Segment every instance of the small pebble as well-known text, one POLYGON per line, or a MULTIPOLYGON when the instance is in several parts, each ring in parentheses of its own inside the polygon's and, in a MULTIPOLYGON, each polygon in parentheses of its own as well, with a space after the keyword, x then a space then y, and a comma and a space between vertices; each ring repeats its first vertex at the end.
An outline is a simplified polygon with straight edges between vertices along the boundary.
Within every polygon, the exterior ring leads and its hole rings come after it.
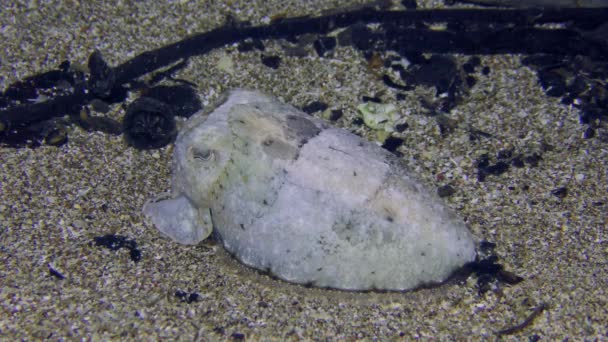
POLYGON ((174 294, 175 297, 179 298, 181 302, 184 302, 189 304, 195 302, 197 302, 201 300, 201 298, 199 294, 195 292, 189 293, 186 292, 181 290, 177 290, 174 294))
POLYGON ((231 337, 232 339, 237 340, 245 340, 245 336, 244 334, 239 332, 236 332, 231 335, 231 337))
POLYGON ((281 58, 278 56, 262 56, 261 58, 262 64, 263 64, 268 67, 273 69, 277 69, 280 65, 281 61, 281 58))
POLYGON ((400 132, 402 132, 406 130, 409 126, 410 125, 406 122, 402 122, 404 123, 399 123, 395 125, 395 131, 400 132))
POLYGON ((383 142, 382 147, 391 152, 396 152, 397 148, 403 144, 404 140, 401 138, 396 137, 392 136, 390 136, 383 142))
POLYGON ((537 167, 538 166, 541 159, 542 159, 541 155, 535 153, 525 157, 524 160, 526 163, 533 167, 537 167))
POLYGON ((308 114, 313 114, 313 113, 326 110, 329 106, 325 103, 320 101, 314 101, 302 107, 302 111, 303 111, 308 114))
POLYGON ((504 149, 506 150, 502 150, 497 153, 497 159, 504 160, 504 159, 508 159, 512 157, 513 151, 512 149, 504 149))
POLYGON ((372 97, 364 95, 363 97, 362 95, 362 101, 365 102, 382 103, 382 100, 378 97, 372 97))
POLYGON ((65 276, 58 271, 54 268, 53 268, 51 264, 48 264, 48 268, 50 275, 56 278, 61 280, 65 279, 65 276))
POLYGON ((511 164, 515 167, 520 168, 524 167, 525 165, 522 159, 521 160, 521 156, 517 156, 511 160, 511 164))
POLYGON ((329 115, 328 118, 331 121, 336 121, 342 117, 343 115, 343 111, 340 109, 333 109, 335 110, 331 110, 329 115))
POLYGON ((587 129, 585 129, 583 136, 584 139, 589 139, 594 137, 595 135, 595 130, 591 127, 587 127, 587 129))
POLYGON ((442 198, 448 197, 453 195, 456 191, 452 186, 448 185, 446 185, 439 187, 437 190, 438 196, 442 198))
POLYGON ((566 187, 561 187, 551 190, 551 194, 561 199, 561 198, 565 198, 567 196, 568 192, 566 187))

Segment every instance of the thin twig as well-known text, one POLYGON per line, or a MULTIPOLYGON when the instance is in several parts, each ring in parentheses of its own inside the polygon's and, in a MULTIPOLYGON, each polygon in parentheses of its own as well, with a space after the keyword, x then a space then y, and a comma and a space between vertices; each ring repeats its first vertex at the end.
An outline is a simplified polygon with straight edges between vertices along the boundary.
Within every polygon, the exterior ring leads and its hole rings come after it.
POLYGON ((546 303, 542 303, 537 307, 536 307, 530 315, 521 323, 514 326, 497 331, 496 333, 498 336, 514 334, 524 329, 532 323, 535 318, 541 314, 544 310, 548 308, 548 306, 546 303))

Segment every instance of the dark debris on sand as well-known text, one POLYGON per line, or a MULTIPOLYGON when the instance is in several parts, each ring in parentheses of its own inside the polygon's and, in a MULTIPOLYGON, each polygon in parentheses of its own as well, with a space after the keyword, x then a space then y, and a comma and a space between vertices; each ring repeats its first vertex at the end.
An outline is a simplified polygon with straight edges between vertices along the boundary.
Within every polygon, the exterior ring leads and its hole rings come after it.
MULTIPOLYGON (((12 84, 0 94, 0 144, 13 147, 49 145, 60 145, 68 141, 66 125, 76 124, 88 130, 98 130, 112 134, 120 134, 115 121, 101 116, 89 116, 89 120, 82 120, 80 114, 85 106, 102 101, 107 104, 124 102, 130 91, 138 90, 145 96, 160 102, 152 105, 136 102, 128 113, 122 130, 129 144, 140 149, 158 148, 169 144, 174 139, 173 120, 174 115, 189 116, 201 107, 193 100, 195 91, 182 85, 171 90, 153 85, 164 79, 172 80, 171 74, 186 65, 189 57, 203 54, 231 43, 238 43, 239 51, 264 50, 263 39, 285 39, 293 41, 304 35, 318 35, 310 43, 320 57, 327 56, 338 45, 351 45, 367 56, 373 56, 380 52, 392 51, 411 63, 407 68, 394 63, 387 65, 400 75, 400 80, 384 74, 383 79, 388 87, 407 91, 418 85, 436 87, 437 103, 432 105, 437 112, 447 113, 464 100, 468 88, 476 84, 476 71, 487 76, 490 68, 480 65, 478 55, 495 54, 525 54, 524 64, 537 70, 540 85, 548 96, 560 97, 565 105, 572 105, 579 109, 581 123, 588 126, 586 138, 596 137, 595 131, 606 121, 608 110, 608 92, 604 81, 608 76, 608 41, 606 37, 608 8, 558 8, 438 10, 414 10, 416 2, 404 1, 405 11, 385 11, 366 7, 314 17, 280 18, 267 25, 257 26, 230 21, 224 26, 139 55, 118 66, 110 66, 97 50, 90 55, 86 72, 72 67, 68 60, 55 69, 31 76, 12 84), (138 78, 176 63, 169 71, 156 73, 151 84, 143 84, 138 78), (452 52, 473 56, 461 65, 451 57, 452 52), (546 23, 565 23, 563 28, 542 27, 546 23), (337 28, 345 28, 336 38, 326 35, 337 28), (433 29, 433 23, 447 23, 444 30, 433 29), (158 114, 166 105, 170 108, 167 115, 158 114), (370 22, 378 25, 373 30, 368 26, 370 22)), ((275 70, 281 65, 281 57, 276 55, 261 55, 261 63, 275 70)), ((507 167, 500 166, 486 171, 498 173, 507 167)))
POLYGON ((125 236, 110 234, 101 236, 95 237, 92 243, 93 243, 97 246, 105 247, 113 251, 117 251, 123 248, 129 249, 129 254, 132 261, 137 262, 141 260, 141 251, 137 247, 137 242, 133 239, 129 239, 125 236))

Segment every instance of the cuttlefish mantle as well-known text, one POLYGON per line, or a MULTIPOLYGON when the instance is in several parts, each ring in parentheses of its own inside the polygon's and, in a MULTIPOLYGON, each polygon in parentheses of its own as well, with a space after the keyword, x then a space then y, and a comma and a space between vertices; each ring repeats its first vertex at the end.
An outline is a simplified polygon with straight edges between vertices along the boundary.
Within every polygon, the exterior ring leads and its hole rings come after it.
POLYGON ((243 263, 254 268, 267 271, 288 282, 351 290, 408 290, 424 285, 443 282, 456 270, 475 258, 475 242, 464 222, 398 158, 380 147, 342 129, 336 128, 293 107, 255 91, 233 90, 211 114, 200 112, 191 117, 179 134, 175 143, 171 194, 148 202, 143 209, 145 216, 164 234, 181 244, 197 244, 214 232, 226 249, 243 263))

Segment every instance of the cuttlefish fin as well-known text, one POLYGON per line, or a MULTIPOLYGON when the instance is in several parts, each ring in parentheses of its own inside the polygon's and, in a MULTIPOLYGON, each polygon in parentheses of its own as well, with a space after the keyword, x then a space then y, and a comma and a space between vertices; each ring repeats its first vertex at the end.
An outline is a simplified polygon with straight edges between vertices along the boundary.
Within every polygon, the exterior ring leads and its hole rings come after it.
POLYGON ((150 201, 145 204, 143 208, 143 213, 154 226, 162 233, 178 243, 192 245, 197 244, 208 237, 212 233, 213 227, 209 209, 198 209, 187 196, 181 195, 168 199, 166 195, 150 201))

